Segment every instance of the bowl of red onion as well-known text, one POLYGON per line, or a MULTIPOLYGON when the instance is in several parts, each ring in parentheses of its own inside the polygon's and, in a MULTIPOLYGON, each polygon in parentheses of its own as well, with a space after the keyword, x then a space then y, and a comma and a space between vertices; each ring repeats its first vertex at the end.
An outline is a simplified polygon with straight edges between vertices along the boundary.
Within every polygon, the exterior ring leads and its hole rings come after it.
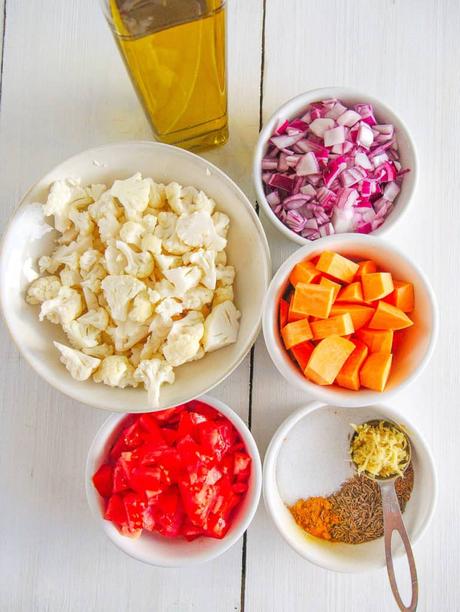
POLYGON ((413 197, 417 176, 417 162, 415 146, 405 125, 395 113, 380 101, 367 95, 348 88, 331 87, 309 91, 289 100, 275 112, 261 131, 255 153, 253 173, 258 200, 274 225, 288 238, 299 244, 306 244, 325 236, 341 233, 383 234, 402 217, 413 197))

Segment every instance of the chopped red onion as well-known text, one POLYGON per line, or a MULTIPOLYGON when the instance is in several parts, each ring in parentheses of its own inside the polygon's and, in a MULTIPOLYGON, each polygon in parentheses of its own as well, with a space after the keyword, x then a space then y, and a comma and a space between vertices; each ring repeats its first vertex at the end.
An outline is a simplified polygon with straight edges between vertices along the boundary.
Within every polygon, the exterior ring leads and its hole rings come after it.
POLYGON ((334 233, 349 232, 369 233, 380 227, 390 213, 400 191, 403 177, 410 169, 402 169, 399 158, 395 127, 391 124, 377 123, 372 104, 357 104, 349 108, 339 100, 330 99, 311 104, 300 117, 282 122, 271 138, 262 162, 262 178, 268 204, 279 219, 293 231, 310 240, 334 233))

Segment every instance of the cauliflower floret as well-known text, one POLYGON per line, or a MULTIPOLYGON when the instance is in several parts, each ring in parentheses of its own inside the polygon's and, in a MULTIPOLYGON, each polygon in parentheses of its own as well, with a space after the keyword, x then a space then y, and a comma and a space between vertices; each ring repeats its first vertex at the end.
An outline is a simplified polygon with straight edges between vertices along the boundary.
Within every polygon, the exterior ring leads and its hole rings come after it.
POLYGON ((105 268, 100 264, 96 264, 88 273, 84 274, 84 280, 80 283, 84 292, 85 288, 91 290, 93 293, 98 294, 101 292, 101 282, 107 275, 105 268))
POLYGON ((113 387, 125 388, 127 386, 137 386, 137 382, 134 378, 134 369, 126 356, 116 355, 105 357, 97 370, 93 376, 93 380, 97 383, 102 382, 107 385, 113 387))
POLYGON ((57 243, 61 245, 62 244, 69 244, 73 241, 77 239, 79 234, 78 229, 74 226, 73 226, 67 230, 63 233, 61 235, 57 240, 57 243))
POLYGON ((182 201, 181 195, 182 191, 182 187, 176 182, 172 182, 165 186, 165 192, 167 199, 168 203, 173 212, 179 215, 183 214, 185 212, 189 212, 189 207, 186 203, 182 201))
POLYGON ((216 270, 217 280, 217 284, 219 287, 233 285, 235 277, 235 268, 232 266, 224 266, 218 265, 216 270))
POLYGON ((106 329, 108 325, 109 321, 109 317, 107 311, 101 307, 97 307, 96 309, 92 309, 87 312, 83 315, 78 318, 78 322, 86 325, 90 325, 101 331, 106 329))
POLYGON ((154 289, 148 287, 147 291, 149 300, 152 305, 154 305, 157 303, 161 300, 161 296, 159 292, 154 289))
POLYGON ((147 252, 135 253, 128 245, 118 239, 116 242, 116 246, 123 254, 127 260, 127 264, 125 267, 125 272, 140 278, 144 278, 148 276, 153 272, 154 264, 153 258, 151 254, 147 252))
POLYGON ((87 187, 86 186, 86 191, 89 197, 95 202, 100 199, 103 194, 107 190, 107 186, 103 184, 93 184, 87 187))
POLYGON ((128 220, 138 220, 143 212, 149 204, 151 185, 149 179, 142 179, 141 173, 137 173, 126 180, 115 180, 111 188, 111 194, 116 197, 125 210, 125 215, 128 220))
POLYGON ((128 313, 128 307, 130 300, 134 299, 137 294, 146 289, 145 284, 137 279, 126 275, 108 275, 102 281, 101 285, 111 313, 112 317, 115 321, 126 321, 128 313))
POLYGON ((240 314, 232 301, 225 301, 214 308, 205 320, 204 328, 203 345, 205 351, 210 352, 224 347, 236 341, 238 335, 240 314))
POLYGON ((141 359, 150 359, 159 349, 171 330, 173 323, 172 319, 166 320, 158 314, 155 314, 149 326, 150 335, 144 345, 141 355, 141 359))
POLYGON ((216 233, 211 216, 207 212, 200 210, 187 215, 182 215, 178 220, 176 226, 176 233, 183 242, 192 247, 205 247, 210 250, 220 251, 225 248, 227 241, 216 233))
POLYGON ((193 334, 183 333, 167 339, 169 340, 163 345, 162 351, 166 360, 171 366, 176 367, 194 359, 201 347, 198 339, 193 334))
POLYGON ((109 244, 105 250, 104 254, 104 258, 105 266, 109 274, 114 275, 118 275, 123 273, 125 268, 127 264, 127 261, 125 257, 113 244, 109 244))
POLYGON ((79 240, 74 241, 67 245, 61 245, 55 250, 51 256, 53 261, 63 265, 66 265, 73 270, 78 270, 80 256, 86 251, 92 247, 91 237, 87 236, 79 240))
POLYGON ((109 356, 113 354, 114 351, 113 346, 105 343, 94 346, 96 347, 84 348, 82 350, 85 354, 102 359, 109 356))
POLYGON ((142 238, 141 243, 141 250, 145 252, 148 251, 155 255, 160 255, 162 250, 162 243, 161 239, 156 236, 151 232, 146 232, 142 238))
POLYGON ((200 339, 203 337, 204 329, 204 319, 203 315, 199 312, 195 311, 190 311, 186 316, 181 319, 174 321, 172 327, 170 331, 170 335, 174 335, 182 333, 189 333, 200 339))
POLYGON ((79 320, 74 320, 63 326, 63 328, 73 346, 78 349, 89 348, 95 347, 99 344, 100 336, 100 330, 89 324, 83 323, 79 320))
POLYGON ((158 267, 163 274, 167 270, 180 266, 182 264, 182 260, 180 257, 172 255, 155 254, 154 256, 155 262, 158 267))
POLYGON ((188 253, 182 257, 185 264, 189 264, 189 263, 197 265, 202 270, 202 276, 201 283, 209 289, 214 290, 216 286, 216 268, 215 261, 216 253, 213 251, 209 251, 201 249, 197 251, 188 253))
POLYGON ((212 215, 212 219, 216 233, 221 237, 225 239, 227 238, 228 231, 229 229, 230 221, 229 217, 225 214, 220 212, 216 212, 212 215))
POLYGON ((87 380, 100 364, 101 360, 69 347, 55 341, 53 343, 60 353, 60 360, 65 366, 73 378, 79 381, 87 380))
POLYGON ((81 314, 83 307, 82 301, 80 293, 73 289, 68 287, 61 287, 56 297, 42 302, 39 318, 41 322, 46 319, 55 324, 66 325, 76 318, 81 314))
POLYGON ((214 297, 212 301, 212 306, 213 308, 222 303, 226 301, 234 301, 234 293, 233 288, 230 284, 225 286, 217 288, 214 293, 214 297))
POLYGON ((141 238, 145 231, 145 226, 139 222, 131 221, 126 221, 121 227, 120 232, 120 236, 123 242, 135 245, 139 247, 141 243, 141 238))
POLYGON ((46 272, 53 274, 58 270, 61 264, 53 259, 49 256, 41 256, 38 261, 38 267, 41 274, 43 274, 46 272))
POLYGON ((44 303, 42 302, 56 298, 59 292, 61 285, 59 278, 56 276, 43 276, 45 277, 38 278, 31 283, 27 291, 26 297, 26 301, 30 304, 34 305, 44 303))
POLYGON ((182 303, 185 310, 200 310, 207 304, 211 303, 213 299, 213 291, 203 286, 200 285, 187 291, 182 299, 182 303))
POLYGON ((149 232, 153 232, 157 224, 157 219, 156 215, 152 214, 145 214, 142 218, 142 224, 144 228, 144 231, 149 232))
POLYGON ((129 320, 121 322, 115 327, 111 327, 107 328, 107 331, 111 337, 115 346, 116 351, 121 352, 128 350, 143 339, 147 337, 149 333, 149 326, 145 325, 129 320))
POLYGON ((133 304, 129 313, 128 318, 133 321, 140 323, 143 323, 152 316, 153 308, 149 298, 149 295, 147 291, 143 291, 137 295, 134 299, 133 304))
POLYGON ((164 275, 168 281, 173 284, 179 296, 182 296, 190 289, 197 286, 201 278, 201 270, 196 266, 180 266, 180 267, 164 271, 164 275))
POLYGON ((97 309, 99 306, 98 300, 95 293, 90 289, 87 287, 82 287, 82 288, 84 299, 86 303, 87 310, 97 309))
POLYGON ((112 214, 106 214, 98 219, 97 223, 101 240, 106 244, 110 239, 114 239, 118 234, 120 230, 121 225, 116 216, 112 214))
POLYGON ((162 241, 162 245, 165 251, 171 254, 176 255, 182 255, 186 253, 191 250, 191 247, 187 245, 179 239, 178 235, 175 232, 173 235, 167 238, 162 241))
POLYGON ((43 206, 43 212, 45 216, 54 216, 54 226, 60 232, 65 232, 70 226, 69 212, 72 204, 78 200, 87 198, 87 194, 80 184, 80 180, 70 178, 68 179, 55 181, 52 185, 46 202, 43 206))
POLYGON ((80 257, 79 264, 81 272, 87 272, 96 264, 100 261, 101 255, 99 251, 95 249, 89 249, 83 253, 80 257))
POLYGON ((148 392, 148 403, 151 408, 159 407, 160 386, 165 383, 174 384, 175 376, 172 367, 164 360, 158 359, 142 360, 134 373, 134 378, 138 381, 143 382, 148 392))
POLYGON ((73 287, 77 286, 81 283, 82 279, 80 274, 77 270, 69 268, 68 266, 64 266, 64 268, 60 271, 59 275, 61 280, 62 285, 65 286, 73 287))
POLYGON ((161 279, 163 280, 157 282, 154 286, 154 290, 160 295, 160 299, 164 299, 170 297, 180 297, 177 292, 173 284, 166 279, 161 279))
POLYGON ((166 321, 179 314, 183 312, 183 305, 174 298, 166 298, 159 303, 156 307, 156 313, 158 314, 166 321))
POLYGON ((170 212, 163 212, 165 211, 159 213, 158 218, 158 222, 154 230, 154 235, 160 239, 163 240, 170 238, 175 232, 178 218, 174 213, 170 212))
POLYGON ((130 363, 136 368, 139 364, 142 359, 141 355, 144 345, 141 343, 137 343, 139 344, 134 345, 131 350, 130 352, 129 359, 130 363))
POLYGON ((88 211, 93 220, 97 221, 105 216, 111 216, 118 217, 121 211, 114 201, 112 195, 110 191, 105 191, 95 202, 88 207, 88 211))
POLYGON ((148 181, 150 186, 149 201, 149 207, 150 207, 156 210, 163 208, 166 202, 165 187, 162 183, 159 184, 154 182, 152 178, 144 179, 148 181))
POLYGON ((193 198, 194 210, 207 212, 211 216, 215 208, 215 203, 213 199, 208 197, 203 191, 200 191, 195 194, 193 198))
POLYGON ((87 211, 80 212, 75 206, 71 206, 69 214, 69 218, 72 222, 77 230, 79 234, 83 236, 92 234, 94 230, 94 223, 87 211))

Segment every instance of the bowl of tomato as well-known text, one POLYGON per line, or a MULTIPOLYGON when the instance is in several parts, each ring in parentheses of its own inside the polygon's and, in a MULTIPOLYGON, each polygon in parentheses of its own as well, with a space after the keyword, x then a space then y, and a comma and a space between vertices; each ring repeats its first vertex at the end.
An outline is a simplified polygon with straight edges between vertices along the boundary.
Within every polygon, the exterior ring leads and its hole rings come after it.
POLYGON ((239 416, 219 400, 206 396, 179 406, 154 413, 111 415, 97 433, 89 450, 86 468, 86 492, 90 508, 100 526, 115 545, 133 558, 155 566, 168 567, 184 567, 206 562, 224 553, 242 536, 252 520, 260 499, 262 474, 260 456, 252 434, 239 416))

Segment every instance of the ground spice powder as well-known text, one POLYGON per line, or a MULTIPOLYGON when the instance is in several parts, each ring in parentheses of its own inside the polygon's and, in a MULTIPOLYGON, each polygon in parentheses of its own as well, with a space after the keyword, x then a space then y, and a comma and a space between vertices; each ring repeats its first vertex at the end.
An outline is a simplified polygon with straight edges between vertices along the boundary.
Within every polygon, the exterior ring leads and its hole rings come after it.
POLYGON ((297 501, 294 505, 289 508, 297 524, 310 534, 323 539, 332 540, 331 530, 338 521, 338 517, 332 512, 332 504, 327 498, 321 497, 312 497, 305 500, 301 499, 297 501))

